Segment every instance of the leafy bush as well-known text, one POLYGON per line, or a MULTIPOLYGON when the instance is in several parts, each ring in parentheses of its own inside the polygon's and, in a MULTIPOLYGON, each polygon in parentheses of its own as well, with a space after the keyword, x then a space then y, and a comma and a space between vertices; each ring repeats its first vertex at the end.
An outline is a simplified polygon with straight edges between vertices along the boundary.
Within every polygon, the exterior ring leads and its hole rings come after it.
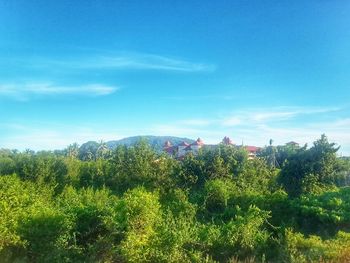
POLYGON ((290 230, 286 230, 285 237, 284 251, 285 253, 285 260, 289 262, 318 262, 322 261, 329 262, 348 262, 350 258, 350 249, 349 251, 350 243, 350 234, 343 232, 338 232, 334 239, 323 240, 318 236, 311 236, 307 238, 300 233, 295 233, 290 230))

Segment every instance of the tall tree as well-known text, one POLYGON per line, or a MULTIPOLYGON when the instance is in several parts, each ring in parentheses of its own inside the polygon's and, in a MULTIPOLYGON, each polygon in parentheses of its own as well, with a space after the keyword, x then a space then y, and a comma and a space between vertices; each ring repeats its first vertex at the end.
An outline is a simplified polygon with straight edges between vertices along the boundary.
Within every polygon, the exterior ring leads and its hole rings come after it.
POLYGON ((296 153, 291 156, 284 166, 281 172, 280 181, 290 195, 297 196, 303 193, 315 191, 319 190, 326 186, 330 186, 336 182, 336 178, 340 174, 341 168, 336 154, 339 148, 333 143, 329 143, 327 137, 323 134, 320 139, 314 142, 313 146, 309 150, 305 147, 298 149, 296 153))

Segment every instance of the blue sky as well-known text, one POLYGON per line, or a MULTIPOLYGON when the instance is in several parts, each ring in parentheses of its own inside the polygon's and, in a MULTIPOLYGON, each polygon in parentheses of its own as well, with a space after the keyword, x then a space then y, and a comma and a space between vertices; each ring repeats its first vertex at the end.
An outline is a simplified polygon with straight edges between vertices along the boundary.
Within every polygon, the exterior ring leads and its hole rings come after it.
POLYGON ((350 155, 350 1, 204 1, 165 1, 161 0, 89 1, 0 0, 0 147, 36 150, 62 148, 73 142, 83 143, 88 140, 108 140, 143 134, 184 136, 192 138, 202 137, 205 142, 216 143, 228 134, 236 143, 264 146, 272 138, 277 145, 293 140, 302 143, 311 143, 323 133, 342 146, 340 153, 350 155))

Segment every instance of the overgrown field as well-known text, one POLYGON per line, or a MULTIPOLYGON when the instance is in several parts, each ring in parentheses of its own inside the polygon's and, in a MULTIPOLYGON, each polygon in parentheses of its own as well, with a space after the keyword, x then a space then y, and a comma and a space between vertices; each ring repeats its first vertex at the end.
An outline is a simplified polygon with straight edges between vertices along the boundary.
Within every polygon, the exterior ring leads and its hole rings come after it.
POLYGON ((199 156, 188 155, 181 161, 155 152, 143 141, 130 148, 120 146, 113 152, 102 146, 94 153, 89 152, 81 153, 72 146, 63 152, 21 152, 0 150, 0 262, 7 262, 321 262, 350 262, 350 189, 347 185, 350 168, 349 161, 336 157, 337 148, 323 136, 310 148, 286 146, 282 147, 267 146, 256 159, 249 161, 246 150, 223 145, 211 150, 200 152, 199 156))

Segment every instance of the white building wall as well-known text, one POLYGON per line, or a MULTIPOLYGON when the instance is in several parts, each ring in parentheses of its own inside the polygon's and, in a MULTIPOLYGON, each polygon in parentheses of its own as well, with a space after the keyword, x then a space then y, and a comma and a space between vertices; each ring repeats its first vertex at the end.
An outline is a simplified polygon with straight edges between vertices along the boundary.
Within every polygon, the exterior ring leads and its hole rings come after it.
POLYGON ((178 156, 180 157, 186 154, 185 148, 187 147, 185 146, 178 146, 178 156))

